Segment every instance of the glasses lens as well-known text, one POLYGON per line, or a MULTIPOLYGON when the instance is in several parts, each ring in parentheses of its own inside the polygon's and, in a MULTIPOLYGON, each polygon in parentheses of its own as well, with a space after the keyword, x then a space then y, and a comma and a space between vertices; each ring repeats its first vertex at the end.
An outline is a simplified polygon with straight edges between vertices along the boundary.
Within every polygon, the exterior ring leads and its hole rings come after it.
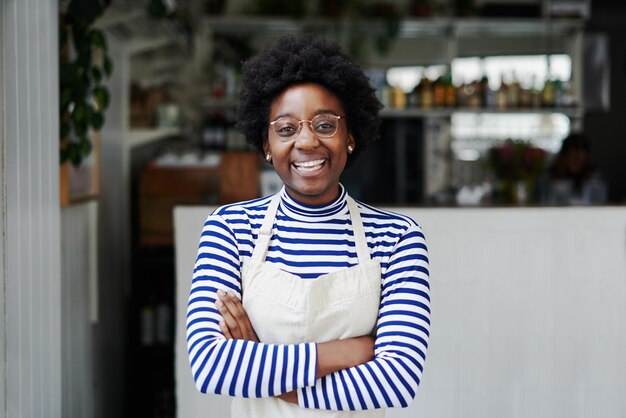
POLYGON ((293 136, 297 132, 299 128, 299 123, 297 120, 290 118, 280 118, 273 123, 273 127, 274 131, 278 137, 285 138, 289 138, 293 136))
POLYGON ((318 136, 323 137, 329 137, 333 136, 336 132, 338 127, 338 120, 336 116, 323 114, 315 117, 311 122, 314 131, 318 136))

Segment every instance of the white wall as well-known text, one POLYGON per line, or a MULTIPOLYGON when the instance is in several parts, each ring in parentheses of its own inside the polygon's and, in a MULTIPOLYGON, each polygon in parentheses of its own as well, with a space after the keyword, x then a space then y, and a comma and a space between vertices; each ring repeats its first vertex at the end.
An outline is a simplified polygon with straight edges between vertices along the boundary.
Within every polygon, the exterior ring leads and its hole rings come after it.
POLYGON ((0 309, 3 315, 0 330, 2 386, 0 417, 61 417, 61 312, 59 183, 58 100, 58 0, 4 0, 0 5, 0 38, 3 72, 0 72, 0 134, 1 144, 0 202, 2 206, 0 257, 2 297, 0 309))
MULTIPOLYGON (((626 303, 626 208, 404 209, 395 208, 419 221, 425 231, 431 264, 432 324, 430 345, 422 383, 415 401, 406 409, 388 410, 387 417, 527 418, 582 417, 622 418, 626 412, 626 303)), ((177 280, 176 353, 177 404, 179 417, 221 417, 228 409, 229 398, 201 395, 195 389, 187 361, 185 342, 185 311, 199 235, 205 218, 211 209, 203 207, 180 207, 175 210, 177 280)))
POLYGON ((92 320, 95 319, 93 309, 97 309, 97 302, 94 298, 93 288, 97 283, 97 239, 98 201, 91 201, 63 208, 61 212, 61 223, 62 237, 61 241, 62 289, 61 303, 62 319, 62 369, 63 373, 62 386, 62 418, 94 417, 94 395, 95 383, 94 379, 93 340, 92 320))

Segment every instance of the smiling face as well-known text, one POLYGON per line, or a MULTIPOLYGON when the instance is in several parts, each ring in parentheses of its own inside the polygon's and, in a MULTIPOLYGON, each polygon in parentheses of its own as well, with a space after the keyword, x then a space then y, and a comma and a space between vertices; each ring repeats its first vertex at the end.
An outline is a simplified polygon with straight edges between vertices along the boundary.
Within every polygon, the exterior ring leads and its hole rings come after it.
POLYGON ((339 191, 339 178, 345 167, 348 155, 348 146, 354 147, 355 143, 347 128, 344 111, 338 98, 324 87, 313 83, 306 83, 290 86, 273 100, 270 109, 270 119, 268 123, 268 138, 264 144, 265 155, 269 154, 275 170, 282 180, 290 196, 306 205, 323 205, 337 198, 339 191), (320 114, 332 114, 340 117, 337 131, 331 138, 321 138, 312 133, 309 123, 303 122, 299 134, 285 140, 278 137, 269 123, 285 116, 298 120, 310 120, 320 114))

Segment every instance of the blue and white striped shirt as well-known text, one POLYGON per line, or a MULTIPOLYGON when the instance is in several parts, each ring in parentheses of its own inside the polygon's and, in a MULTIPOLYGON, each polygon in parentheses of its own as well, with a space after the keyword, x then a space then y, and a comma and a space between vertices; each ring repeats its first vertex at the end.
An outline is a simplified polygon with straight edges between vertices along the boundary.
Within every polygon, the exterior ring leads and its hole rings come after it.
MULTIPOLYGON (((339 410, 354 410, 406 406, 414 397, 421 378, 429 339, 430 316, 429 278, 427 249, 421 229, 412 219, 357 202, 360 211, 371 256, 380 262, 382 275, 382 289, 375 343, 375 357, 372 361, 316 379, 316 347, 314 343, 284 345, 225 339, 218 325, 222 318, 215 306, 217 289, 227 290, 241 298, 241 267, 244 259, 251 256, 263 218, 271 200, 270 196, 259 199, 221 207, 208 216, 203 228, 192 282, 187 315, 187 340, 190 364, 197 388, 202 392, 247 397, 269 397, 297 389, 300 406, 308 408, 339 410)), ((307 206, 292 199, 283 188, 266 261, 305 280, 313 280, 322 275, 357 265, 358 261, 345 190, 342 186, 340 196, 326 206, 307 206)))

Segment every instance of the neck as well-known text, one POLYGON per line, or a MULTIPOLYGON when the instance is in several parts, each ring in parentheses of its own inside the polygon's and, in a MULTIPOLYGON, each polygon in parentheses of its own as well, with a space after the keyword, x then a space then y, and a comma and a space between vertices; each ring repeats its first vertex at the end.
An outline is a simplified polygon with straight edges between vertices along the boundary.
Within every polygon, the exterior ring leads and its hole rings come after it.
POLYGON ((285 190, 288 196, 297 203, 304 206, 317 207, 326 206, 337 200, 340 196, 342 192, 342 187, 338 184, 329 189, 318 195, 308 195, 297 192, 285 186, 285 190))

